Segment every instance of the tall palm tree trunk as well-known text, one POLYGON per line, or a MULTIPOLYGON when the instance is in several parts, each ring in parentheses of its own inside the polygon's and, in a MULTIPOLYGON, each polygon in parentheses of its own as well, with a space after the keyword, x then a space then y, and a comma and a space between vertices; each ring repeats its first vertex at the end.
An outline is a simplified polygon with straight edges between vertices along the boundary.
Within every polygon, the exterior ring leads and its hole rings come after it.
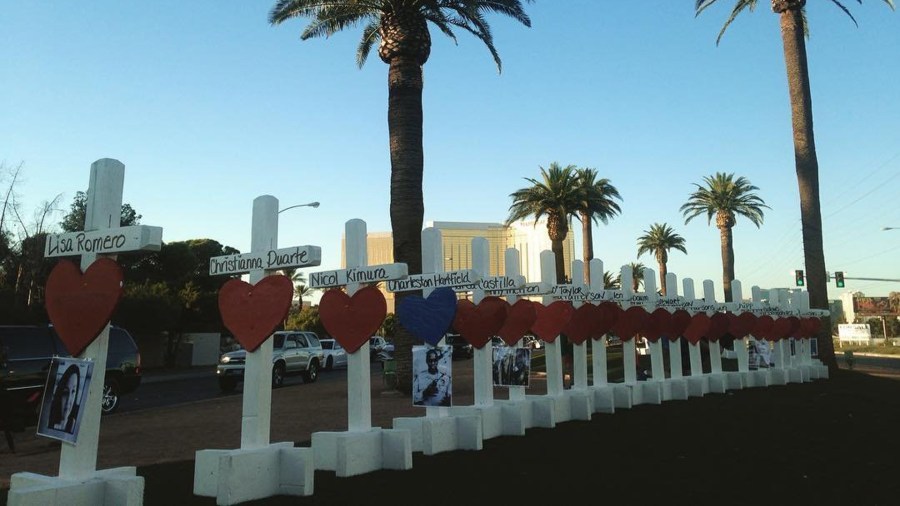
POLYGON ((667 295, 666 283, 665 283, 667 272, 667 263, 663 261, 658 261, 659 271, 659 288, 663 297, 667 295))
POLYGON ((723 286, 725 302, 732 302, 732 298, 731 281, 735 278, 734 269, 734 256, 732 228, 729 226, 719 226, 721 243, 721 253, 723 269, 723 286))
POLYGON ((566 282, 565 267, 565 259, 563 251, 563 239, 551 239, 551 249, 555 256, 556 276, 556 282, 561 284, 566 282))
POLYGON ((581 211, 580 216, 582 225, 583 243, 584 278, 584 282, 587 286, 590 282, 590 262, 594 257, 592 239, 592 222, 589 214, 581 211))
MULTIPOLYGON (((423 150, 423 123, 422 100, 423 82, 422 67, 412 58, 399 55, 391 59, 389 71, 389 101, 388 114, 391 166, 391 195, 390 212, 393 235, 394 262, 407 263, 410 275, 421 273, 421 235, 424 211, 422 184, 424 159, 423 150)), ((395 338, 395 355, 397 370, 398 390, 411 395, 412 385, 412 362, 411 358, 413 338, 402 326, 398 326, 395 338)), ((400 303, 405 294, 397 293, 396 304, 400 303)))
MULTIPOLYGON (((780 11, 773 1, 773 9, 779 12, 791 107, 796 173, 798 181, 801 211, 802 235, 807 284, 811 308, 828 309, 827 284, 820 203, 818 168, 813 129, 812 104, 802 16, 800 8, 791 4, 780 11)), ((832 369, 837 368, 830 332, 831 327, 830 320, 822 327, 825 331, 818 335, 819 355, 825 364, 832 369)))

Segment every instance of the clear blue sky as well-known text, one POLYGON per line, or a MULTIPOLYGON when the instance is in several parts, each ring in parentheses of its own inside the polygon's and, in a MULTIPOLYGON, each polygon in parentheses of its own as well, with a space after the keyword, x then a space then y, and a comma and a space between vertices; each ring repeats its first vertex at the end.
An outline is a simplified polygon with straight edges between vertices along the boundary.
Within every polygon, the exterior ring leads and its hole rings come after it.
MULTIPOLYGON (((322 207, 291 210, 281 215, 280 247, 315 243, 323 248, 322 269, 338 268, 343 222, 354 217, 367 220, 369 231, 390 230, 386 66, 374 55, 361 71, 354 63, 359 28, 328 39, 299 41, 305 19, 271 28, 265 19, 273 1, 159 0, 151 3, 101 0, 86 3, 5 1, 0 4, 0 160, 9 167, 24 163, 25 183, 18 187, 26 220, 40 203, 62 193, 63 212, 76 192, 87 188, 90 163, 102 157, 116 158, 126 164, 125 198, 143 217, 143 224, 163 226, 165 242, 207 237, 247 252, 253 198, 273 194, 283 207, 318 200, 322 207)), ((667 222, 686 239, 688 255, 672 251, 668 269, 679 276, 714 280, 720 293, 721 267, 718 230, 700 217, 686 226, 678 209, 702 177, 723 170, 748 177, 771 207, 760 230, 741 218, 734 230, 737 278, 746 286, 790 287, 803 259, 788 100, 778 20, 766 3, 735 21, 718 48, 714 40, 734 1, 725 0, 695 19, 691 1, 540 0, 526 7, 534 24, 530 29, 499 16, 490 17, 504 66, 500 75, 483 44, 462 32, 457 45, 432 29, 434 48, 425 69, 425 220, 500 222, 506 218, 511 193, 552 162, 598 168, 623 194, 622 215, 595 229, 595 252, 610 271, 636 259, 656 269, 653 257, 636 258, 636 238, 654 222, 667 222)), ((900 98, 896 95, 900 74, 900 13, 892 13, 881 1, 847 2, 859 22, 858 28, 828 0, 810 0, 808 7, 812 38, 808 41, 828 271, 844 270, 847 276, 900 278, 900 230, 882 231, 883 226, 900 226, 900 98)), ((900 284, 848 280, 847 287, 874 296, 900 290, 900 284)), ((580 252, 580 226, 575 222, 576 246, 580 252)), ((840 293, 831 283, 830 299, 840 293)))

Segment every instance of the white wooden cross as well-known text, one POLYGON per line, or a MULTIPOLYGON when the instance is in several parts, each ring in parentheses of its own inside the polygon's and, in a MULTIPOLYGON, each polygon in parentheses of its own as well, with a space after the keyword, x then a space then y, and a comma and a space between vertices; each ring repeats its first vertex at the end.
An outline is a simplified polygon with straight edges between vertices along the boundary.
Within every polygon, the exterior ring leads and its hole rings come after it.
MULTIPOLYGON (((666 287, 666 298, 661 301, 668 310, 673 313, 687 304, 678 294, 677 276, 674 273, 668 272, 665 277, 666 287)), ((670 361, 669 374, 670 378, 677 379, 683 378, 682 347, 681 336, 673 336, 677 338, 669 341, 669 353, 670 361)))
MULTIPOLYGON (((728 388, 728 382, 727 375, 723 373, 722 364, 721 344, 718 340, 715 342, 708 340, 708 346, 710 366, 711 371, 708 376, 709 378, 710 391, 716 393, 725 393, 728 388)), ((713 280, 703 280, 704 299, 701 303, 701 310, 705 310, 710 319, 716 312, 723 312, 729 307, 723 303, 717 303, 716 298, 713 280)))
MULTIPOLYGON (((746 336, 735 336, 734 345, 734 351, 737 359, 738 367, 738 371, 745 374, 749 374, 749 357, 747 344, 750 337, 746 336)), ((753 312, 753 303, 744 303, 743 298, 742 283, 738 280, 732 280, 732 313, 739 315, 744 312, 753 312)))
MULTIPOLYGON (((665 368, 662 345, 662 340, 665 337, 661 337, 654 342, 648 344, 651 360, 651 381, 665 381, 665 368)), ((645 292, 647 296, 647 301, 643 304, 649 316, 656 309, 658 299, 656 281, 656 273, 653 269, 645 268, 643 272, 645 292)))
MULTIPOLYGON (((214 257, 210 259, 209 275, 225 275, 248 274, 248 282, 252 285, 281 269, 321 265, 321 247, 309 245, 278 249, 278 199, 268 194, 254 198, 252 212, 251 249, 250 253, 214 257)), ((267 338, 256 350, 247 352, 245 361, 242 414, 241 448, 259 448, 270 444, 271 399, 272 395, 271 381, 273 352, 272 338, 267 338)))
MULTIPOLYGON (((426 406, 426 417, 400 417, 392 419, 394 428, 410 430, 412 450, 423 452, 426 456, 460 449, 473 450, 481 450, 483 443, 481 428, 481 419, 476 415, 450 416, 450 408, 441 406, 426 406)), ((443 244, 441 231, 433 226, 422 230, 422 274, 388 282, 388 291, 409 291, 421 289, 423 298, 427 298, 435 289, 444 287, 453 289, 476 284, 481 278, 481 274, 473 269, 445 272, 443 265, 443 244)), ((446 344, 443 337, 438 345, 446 344)))
MULTIPOLYGON (((314 452, 316 469, 335 471, 338 477, 357 475, 380 469, 408 469, 412 467, 412 452, 410 434, 408 430, 372 428, 371 401, 370 349, 368 340, 356 351, 349 354, 347 368, 348 408, 348 432, 314 432, 311 441, 314 452)), ((408 266, 402 263, 368 266, 366 222, 353 218, 345 223, 345 247, 346 269, 311 273, 309 277, 310 287, 321 288, 345 286, 347 294, 351 296, 359 289, 362 283, 374 283, 406 278, 408 274, 408 266)))
MULTIPOLYGON (((562 371, 561 346, 560 338, 558 337, 554 341, 545 344, 545 360, 547 388, 547 396, 560 396, 564 390, 562 371)), ((557 298, 568 294, 567 287, 572 285, 558 285, 556 277, 556 267, 555 254, 551 251, 544 250, 540 255, 541 277, 542 281, 551 287, 551 293, 543 296, 541 301, 545 305, 549 305, 557 298)))
MULTIPOLYGON (((408 274, 407 264, 396 263, 368 266, 366 223, 359 219, 352 219, 345 223, 345 247, 346 269, 309 273, 309 284, 311 288, 328 288, 346 286, 346 292, 351 297, 360 288, 362 283, 374 283, 405 278, 408 274)), ((365 342, 357 351, 348 354, 347 376, 348 394, 348 430, 352 432, 366 431, 372 428, 371 419, 371 398, 370 353, 369 343, 365 342)))
MULTIPOLYGON (((769 385, 768 374, 768 361, 769 355, 767 352, 764 356, 757 354, 757 370, 750 370, 748 386, 753 387, 765 387, 769 385), (759 363, 764 360, 766 361, 766 368, 760 367, 759 363)), ((762 300, 762 289, 755 285, 751 287, 751 310, 758 318, 764 314, 764 306, 762 300)), ((762 337, 755 336, 752 332, 747 341, 765 342, 762 337)), ((749 368, 749 355, 748 357, 748 370, 749 368)), ((767 347, 769 343, 764 343, 767 347)))
MULTIPOLYGON (((105 380, 109 335, 109 323, 78 358, 90 360, 96 364, 88 393, 81 406, 82 418, 77 445, 62 442, 58 477, 47 477, 30 473, 17 473, 13 475, 9 497, 11 504, 19 501, 23 504, 44 504, 49 496, 65 499, 65 493, 48 493, 48 490, 73 486, 73 482, 81 482, 82 490, 69 492, 88 501, 100 501, 104 495, 103 487, 88 487, 88 480, 116 480, 124 503, 134 505, 142 503, 143 479, 135 476, 135 468, 127 467, 105 470, 100 474, 96 470, 103 391, 105 380)), ((84 231, 52 235, 48 235, 44 253, 47 258, 81 255, 80 266, 83 273, 101 255, 115 259, 116 254, 131 251, 159 251, 162 243, 162 228, 143 225, 120 227, 125 165, 115 159, 99 159, 91 165, 86 204, 84 231)))
MULTIPOLYGON (((292 442, 270 443, 273 343, 270 335, 255 350, 246 352, 243 383, 241 431, 241 445, 239 450, 210 449, 197 451, 195 455, 194 495, 217 497, 217 504, 231 504, 278 495, 311 495, 313 488, 313 451, 308 448, 295 448, 292 442)), ((251 248, 249 253, 222 256, 210 258, 209 275, 226 275, 247 274, 249 284, 255 285, 264 278, 282 269, 315 266, 321 262, 321 247, 308 245, 278 249, 278 228, 279 200, 271 195, 263 195, 253 199, 251 227, 251 248)))
MULTIPOLYGON (((683 377, 682 366, 682 344, 679 336, 666 336, 660 337, 660 343, 664 338, 669 348, 669 377, 665 379, 664 361, 660 353, 659 362, 664 364, 657 368, 655 361, 653 365, 654 369, 653 376, 657 376, 657 369, 661 370, 663 381, 663 400, 686 400, 689 396, 688 382, 683 377), (669 337, 675 337, 674 341, 669 337)), ((678 296, 677 278, 674 273, 668 272, 665 277, 666 289, 666 296, 657 298, 655 306, 649 311, 654 311, 658 308, 663 308, 671 313, 684 308, 690 304, 678 296)))
MULTIPOLYGON (((619 336, 622 342, 623 351, 624 383, 627 385, 633 385, 637 383, 637 367, 635 337, 630 338, 626 340, 626 336, 619 336)), ((632 305, 633 292, 632 290, 633 268, 629 265, 623 265, 620 270, 621 289, 623 296, 621 304, 622 309, 625 310, 632 305)))
MULTIPOLYGON (((505 276, 517 279, 520 275, 520 258, 518 249, 513 248, 508 248, 505 252, 505 276)), ((525 386, 510 386, 508 389, 508 400, 513 401, 520 402, 525 400, 526 397, 525 386)), ((519 298, 519 293, 526 290, 514 290, 505 292, 507 301, 511 306, 517 302, 519 298)), ((539 284, 533 284, 535 292, 543 289, 543 286, 539 284)), ((517 349, 522 347, 522 338, 513 347, 517 349)))
MULTIPOLYGON (((699 343, 689 343, 688 343, 691 374, 688 378, 689 396, 702 396, 710 392, 710 386, 709 377, 703 373, 701 351, 699 343)), ((700 312, 707 312, 704 308, 708 305, 702 300, 696 300, 694 282, 692 278, 684 278, 682 282, 685 301, 692 304, 686 308, 692 316, 700 312)))
MULTIPOLYGON (((125 166, 115 159, 101 159, 92 164, 86 204, 84 231, 48 236, 45 249, 45 257, 81 255, 80 265, 83 273, 100 255, 115 257, 116 253, 140 250, 147 251, 160 251, 163 228, 143 225, 119 228, 121 213, 125 166)), ((79 357, 95 361, 95 367, 82 421, 77 445, 62 444, 59 473, 62 478, 82 478, 93 473, 96 468, 102 398, 106 367, 109 333, 109 324, 79 357)))
MULTIPOLYGON (((631 408, 631 395, 616 395, 617 387, 609 385, 608 378, 607 334, 605 334, 598 339, 591 338, 592 377, 590 388, 593 392, 593 412, 598 413, 614 413, 618 398, 622 399, 622 407, 631 408)), ((607 301, 614 301, 621 296, 621 291, 606 290, 604 283, 604 268, 603 263, 600 259, 594 258, 589 261, 590 269, 589 290, 587 300, 599 305, 607 301)))
MULTIPOLYGON (((607 336, 605 335, 598 339, 591 339, 592 373, 592 381, 591 383, 593 387, 606 387, 608 383, 607 343, 607 336)), ((606 292, 603 281, 604 268, 601 259, 595 259, 590 260, 590 285, 589 300, 596 300, 597 304, 601 304, 606 298, 606 292), (598 295, 595 299, 594 294, 598 295)), ((597 403, 596 394, 595 396, 595 408, 597 403)))

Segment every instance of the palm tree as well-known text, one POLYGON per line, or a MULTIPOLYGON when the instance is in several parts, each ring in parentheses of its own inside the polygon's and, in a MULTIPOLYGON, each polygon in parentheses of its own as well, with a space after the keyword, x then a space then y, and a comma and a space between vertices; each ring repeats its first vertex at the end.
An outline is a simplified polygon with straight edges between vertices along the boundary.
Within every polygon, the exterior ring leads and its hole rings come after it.
POLYGON ((281 269, 281 273, 292 281, 294 285, 294 293, 298 298, 300 308, 302 309, 302 305, 303 297, 312 293, 317 290, 306 286, 306 278, 304 273, 295 268, 286 268, 281 269))
MULTIPOLYGON (((508 16, 529 27, 530 21, 519 0, 278 0, 268 15, 270 23, 276 25, 294 18, 310 18, 310 22, 300 35, 302 40, 318 37, 328 37, 346 28, 362 25, 362 37, 355 56, 360 67, 364 64, 377 42, 379 58, 388 65, 388 120, 391 167, 390 212, 392 229, 394 261, 408 264, 409 274, 421 273, 421 236, 424 208, 422 186, 424 160, 423 147, 423 113, 422 109, 423 67, 430 55, 431 43, 428 22, 455 41, 453 27, 469 32, 484 43, 500 69, 501 63, 485 13, 498 13, 508 16)), ((398 389, 410 394, 412 385, 411 356, 412 336, 400 328, 395 339, 397 364, 398 389)), ((398 303, 407 294, 398 294, 398 303)))
POLYGON ((593 249, 592 224, 600 221, 607 225, 608 220, 622 211, 614 199, 622 200, 618 190, 605 178, 597 179, 598 173, 596 169, 590 168, 581 168, 576 171, 582 196, 581 206, 577 210, 577 215, 582 225, 584 274, 585 284, 590 282, 590 260, 594 258, 593 249))
POLYGON ((724 296, 726 302, 732 302, 731 282, 734 278, 734 255, 732 229, 735 225, 737 216, 740 215, 745 217, 759 228, 764 218, 763 208, 769 208, 755 192, 758 188, 751 184, 749 180, 743 177, 734 178, 734 174, 717 173, 713 176, 704 176, 705 187, 695 183, 697 190, 690 195, 688 201, 679 208, 683 213, 686 224, 699 215, 706 214, 709 224, 715 214, 716 225, 720 232, 724 296))
POLYGON ((666 296, 666 287, 665 280, 667 272, 668 250, 675 249, 687 254, 684 238, 675 232, 673 228, 665 224, 654 223, 649 230, 645 230, 643 235, 637 239, 638 247, 637 256, 639 257, 645 253, 654 253, 659 266, 659 277, 661 294, 666 296))
POLYGON ((513 201, 510 207, 506 224, 533 216, 536 224, 545 215, 552 250, 555 256, 557 282, 562 283, 565 279, 565 259, 563 255, 563 244, 569 232, 569 220, 582 206, 583 194, 575 165, 563 167, 553 161, 547 170, 541 166, 541 180, 530 178, 523 178, 532 185, 518 190, 509 195, 513 201))
POLYGON ((298 298, 298 306, 302 311, 303 305, 303 297, 313 294, 317 289, 311 288, 304 284, 299 284, 295 286, 295 293, 298 298))
MULTIPOLYGON (((644 264, 637 262, 631 262, 629 264, 632 270, 632 293, 637 293, 644 280, 644 264)), ((620 286, 622 281, 621 279, 621 275, 619 276, 620 286)))
MULTIPOLYGON (((813 127, 812 103, 805 38, 808 33, 805 14, 805 0, 771 0, 772 11, 779 15, 791 107, 792 125, 795 156, 795 169, 797 175, 800 199, 804 261, 807 273, 810 308, 828 309, 827 286, 824 253, 819 185, 818 166, 813 127)), ((758 0, 737 0, 729 16, 718 36, 716 44, 720 42, 727 28, 742 11, 755 9, 758 0)), ((823 346, 819 354, 830 368, 835 369, 837 365, 831 340, 828 336, 819 336, 825 339, 819 339, 823 346)), ((695 11, 697 15, 718 0, 696 0, 695 11)), ((856 24, 856 20, 845 5, 837 0, 830 0, 839 8, 856 24)), ((894 0, 882 0, 893 10, 894 0)), ((863 0, 856 0, 861 5, 863 0)))
POLYGON ((619 274, 614 275, 609 271, 605 271, 603 277, 604 289, 609 289, 611 290, 616 289, 620 289, 621 285, 621 275, 619 274))

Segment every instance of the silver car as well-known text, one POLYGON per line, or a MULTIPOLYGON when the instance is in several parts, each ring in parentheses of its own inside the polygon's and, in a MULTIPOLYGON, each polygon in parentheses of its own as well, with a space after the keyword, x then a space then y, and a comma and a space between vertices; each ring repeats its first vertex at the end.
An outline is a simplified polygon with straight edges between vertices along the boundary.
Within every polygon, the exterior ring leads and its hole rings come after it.
MULTIPOLYGON (((278 331, 273 334, 273 352, 272 387, 277 388, 283 385, 285 376, 292 375, 301 375, 305 383, 315 382, 318 377, 318 372, 324 361, 324 353, 318 337, 314 332, 302 331, 278 331)), ((246 357, 246 351, 242 349, 222 354, 217 367, 217 373, 220 389, 227 392, 234 390, 238 382, 243 380, 246 357)))
POLYGON ((332 338, 320 339, 320 341, 324 354, 324 370, 330 370, 334 368, 345 367, 347 366, 347 355, 346 351, 339 342, 332 338))

